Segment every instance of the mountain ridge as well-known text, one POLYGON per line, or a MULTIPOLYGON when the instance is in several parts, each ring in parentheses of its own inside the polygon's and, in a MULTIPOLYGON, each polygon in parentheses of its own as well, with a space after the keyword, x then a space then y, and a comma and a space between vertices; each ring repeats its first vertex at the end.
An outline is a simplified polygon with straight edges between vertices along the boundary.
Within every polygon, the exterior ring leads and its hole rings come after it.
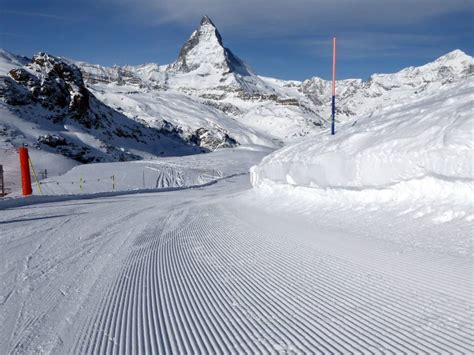
MULTIPOLYGON (((205 151, 242 144, 256 144, 278 147, 302 137, 315 135, 326 126, 330 115, 331 82, 318 77, 313 77, 303 81, 284 80, 261 76, 254 73, 247 64, 225 47, 221 34, 210 18, 206 15, 186 42, 174 62, 166 65, 152 63, 135 66, 121 66, 107 67, 60 57, 51 56, 67 66, 79 68, 84 86, 94 102, 122 122, 126 119, 137 124, 140 130, 154 130, 175 139, 175 144, 192 147, 189 152, 205 151)), ((473 79, 474 59, 460 50, 454 50, 425 65, 405 68, 395 73, 387 74, 373 74, 367 80, 357 79, 337 80, 337 122, 350 121, 388 107, 412 100, 451 84, 473 79)), ((22 120, 36 120, 28 108, 33 104, 24 97, 30 97, 33 89, 41 86, 28 84, 30 59, 16 55, 5 50, 0 50, 0 81, 4 84, 0 91, 0 108, 14 112, 22 120), (17 101, 16 105, 8 102, 12 99, 17 101), (20 107, 23 101, 25 108, 20 107)), ((41 113, 42 117, 53 117, 55 113, 52 106, 50 111, 41 113)))

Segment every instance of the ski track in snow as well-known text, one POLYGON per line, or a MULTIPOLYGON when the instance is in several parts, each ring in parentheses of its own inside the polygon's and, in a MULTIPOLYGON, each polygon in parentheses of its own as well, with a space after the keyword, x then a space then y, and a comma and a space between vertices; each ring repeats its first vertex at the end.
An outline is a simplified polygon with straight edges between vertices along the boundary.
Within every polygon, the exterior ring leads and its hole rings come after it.
POLYGON ((396 281, 385 278, 382 270, 368 270, 333 256, 321 254, 317 250, 305 251, 284 238, 275 239, 270 235, 260 234, 224 210, 209 206, 199 214, 189 213, 173 219, 173 225, 165 229, 159 227, 139 237, 123 268, 74 348, 76 353, 265 353, 274 351, 337 353, 399 353, 468 352, 472 349, 468 340, 473 328, 456 329, 456 325, 465 322, 469 303, 441 293, 436 294, 398 289, 396 281), (366 278, 369 273, 376 272, 373 281, 366 278), (445 322, 450 318, 452 323, 441 326, 436 322, 445 322))
MULTIPOLYGON (((362 247, 339 248, 337 237, 321 236, 316 230, 311 241, 276 229, 258 227, 257 209, 246 210, 241 200, 219 194, 222 188, 229 193, 238 191, 246 177, 236 177, 212 186, 187 193, 177 192, 140 196, 138 204, 130 197, 114 197, 111 205, 103 198, 102 209, 111 209, 117 218, 103 226, 94 243, 106 250, 115 237, 121 244, 115 247, 114 263, 105 264, 93 286, 84 291, 88 294, 67 331, 49 324, 52 338, 57 331, 60 340, 50 347, 54 353, 98 354, 234 354, 296 353, 347 354, 351 353, 402 354, 470 353, 473 349, 472 273, 468 270, 472 263, 451 263, 449 258, 420 258, 416 252, 399 253, 374 246, 370 254, 362 247), (119 238, 123 220, 129 222, 136 220, 144 225, 130 238, 119 238), (101 232, 106 234, 107 240, 100 241, 101 232)), ((9 348, 12 353, 36 350, 34 332, 29 330, 57 306, 56 284, 51 282, 43 293, 52 300, 42 305, 33 318, 29 316, 24 304, 9 348)), ((50 268, 60 268, 71 259, 82 258, 92 245, 80 254, 74 248, 60 260, 53 258, 46 264, 33 267, 25 260, 24 273, 33 276, 34 270, 45 272, 50 268)), ((53 228, 70 228, 70 219, 65 219, 53 228)), ((41 242, 31 255, 43 250, 41 242)))

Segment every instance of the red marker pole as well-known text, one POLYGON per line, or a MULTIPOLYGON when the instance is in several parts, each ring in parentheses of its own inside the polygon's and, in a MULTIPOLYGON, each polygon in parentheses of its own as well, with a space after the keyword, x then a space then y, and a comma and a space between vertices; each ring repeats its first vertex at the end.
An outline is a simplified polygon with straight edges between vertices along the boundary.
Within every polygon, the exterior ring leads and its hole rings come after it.
POLYGON ((332 80, 332 113, 331 134, 335 136, 335 120, 336 108, 335 104, 336 88, 336 37, 333 37, 333 59, 332 80))
POLYGON ((24 147, 18 148, 20 162, 21 174, 22 186, 22 190, 23 196, 27 196, 32 194, 32 190, 30 173, 29 162, 28 149, 24 147))

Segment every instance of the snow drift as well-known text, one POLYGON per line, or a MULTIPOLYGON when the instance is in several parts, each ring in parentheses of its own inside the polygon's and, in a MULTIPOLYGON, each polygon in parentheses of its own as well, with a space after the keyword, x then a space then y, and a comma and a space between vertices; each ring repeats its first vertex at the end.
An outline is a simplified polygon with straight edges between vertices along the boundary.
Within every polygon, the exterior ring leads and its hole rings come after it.
POLYGON ((416 194, 435 197, 458 197, 464 200, 473 198, 473 127, 474 77, 470 76, 462 82, 453 84, 433 94, 426 94, 414 99, 407 104, 399 104, 391 106, 340 127, 335 137, 326 132, 277 151, 263 160, 261 164, 251 169, 251 179, 253 186, 259 188, 278 185, 299 186, 329 190, 345 190, 352 194, 362 191, 376 191, 379 199, 383 192, 391 191, 387 198, 409 198, 416 194))

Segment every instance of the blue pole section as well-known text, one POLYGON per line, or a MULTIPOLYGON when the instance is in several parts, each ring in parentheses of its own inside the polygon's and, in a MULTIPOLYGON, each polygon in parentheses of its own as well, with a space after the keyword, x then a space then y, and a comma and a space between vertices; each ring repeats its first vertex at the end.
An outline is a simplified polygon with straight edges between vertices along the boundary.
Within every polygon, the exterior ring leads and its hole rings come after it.
POLYGON ((336 111, 335 100, 335 95, 333 95, 332 98, 332 116, 331 133, 333 135, 335 135, 335 115, 336 111))
POLYGON ((333 37, 333 58, 332 79, 332 115, 331 130, 331 134, 335 136, 335 120, 336 108, 335 104, 336 90, 336 37, 333 37))

